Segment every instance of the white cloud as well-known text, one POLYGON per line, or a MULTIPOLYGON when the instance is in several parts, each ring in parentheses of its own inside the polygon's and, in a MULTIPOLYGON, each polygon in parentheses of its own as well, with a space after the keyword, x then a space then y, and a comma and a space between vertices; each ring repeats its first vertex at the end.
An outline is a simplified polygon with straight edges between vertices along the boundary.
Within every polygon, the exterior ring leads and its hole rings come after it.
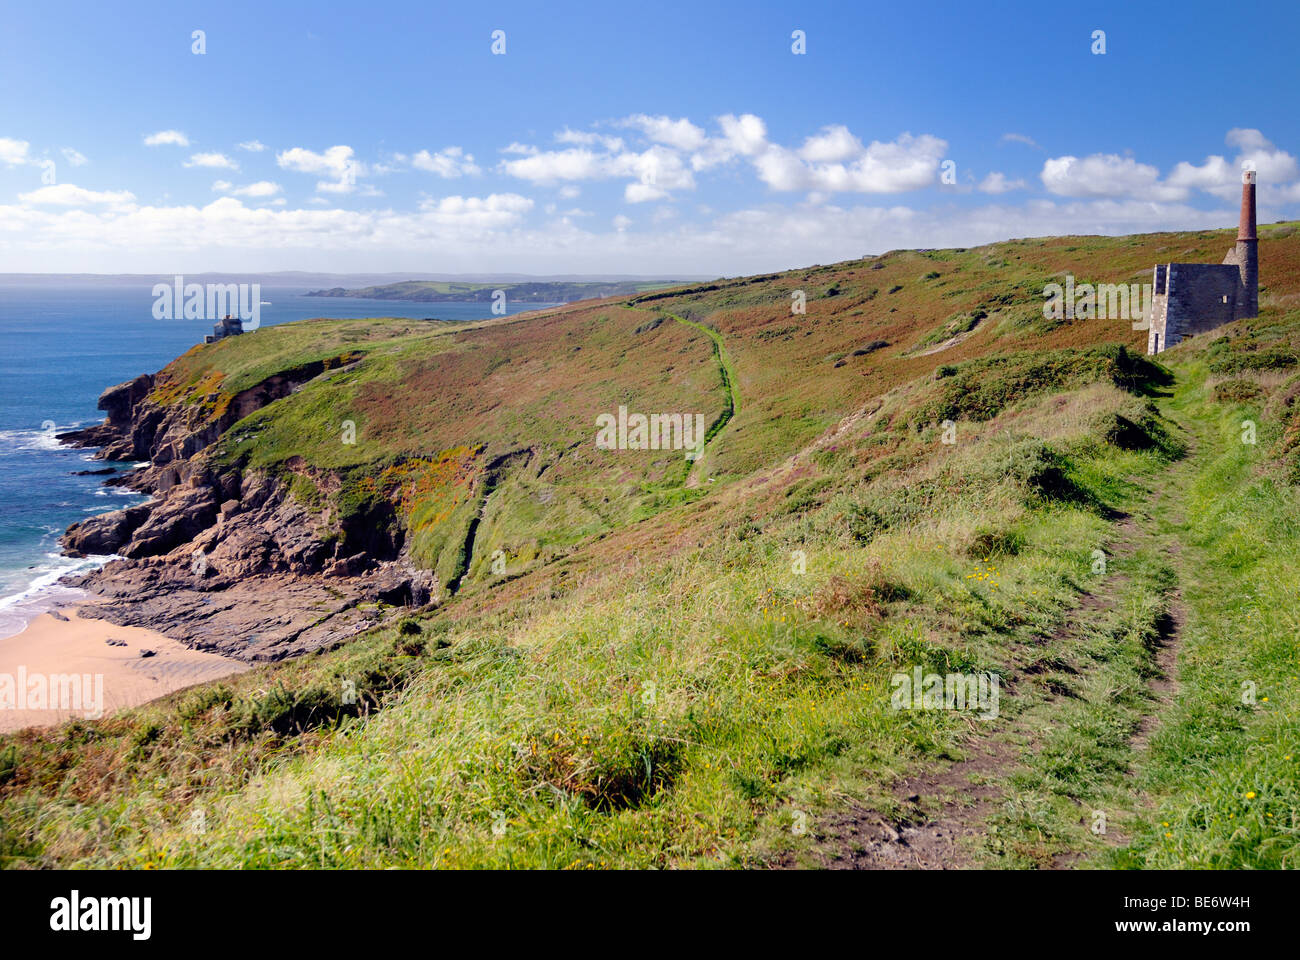
POLYGON ((143 262, 173 261, 178 252, 189 252, 202 262, 213 262, 214 251, 224 251, 257 264, 271 251, 344 251, 349 261, 368 250, 376 254, 376 262, 390 262, 397 252, 414 246, 448 252, 487 246, 518 227, 534 201, 516 194, 495 194, 485 197, 449 197, 428 201, 414 212, 282 209, 272 204, 250 207, 227 195, 203 206, 183 205, 162 207, 134 205, 130 193, 98 194, 63 185, 43 188, 23 198, 24 206, 0 206, 0 250, 7 256, 13 249, 77 250, 74 261, 84 264, 119 261, 126 247, 132 247, 143 262))
POLYGON ((675 151, 661 145, 656 145, 641 153, 622 153, 616 158, 615 165, 619 176, 631 172, 643 185, 652 186, 667 190, 695 188, 694 175, 686 166, 681 155, 675 151))
POLYGON ((259 181, 242 186, 236 187, 228 181, 220 180, 213 183, 213 190, 218 192, 227 193, 233 196, 245 197, 257 199, 272 197, 280 193, 282 188, 279 184, 268 181, 259 181))
POLYGON ((277 164, 282 168, 307 173, 316 173, 329 172, 339 176, 343 175, 350 166, 355 166, 354 151, 349 145, 336 145, 319 154, 299 146, 277 154, 277 164))
POLYGON ((144 136, 144 144, 148 146, 172 145, 187 147, 191 144, 188 138, 183 132, 175 130, 165 130, 144 136))
MULTIPOLYGON (((691 143, 690 168, 699 173, 740 158, 749 160, 761 181, 774 190, 828 194, 840 192, 890 193, 922 188, 935 183, 940 162, 948 147, 947 141, 931 135, 901 134, 895 141, 875 141, 866 146, 845 125, 831 125, 808 137, 798 149, 769 142, 765 121, 753 114, 724 115, 717 119, 720 136, 700 138, 674 125, 686 122, 637 115, 641 128, 659 132, 664 140, 670 136, 661 132, 671 126, 682 135, 674 137, 681 146, 691 143)), ((636 190, 628 194, 645 194, 644 199, 656 199, 650 191, 636 190)), ((674 189, 660 179, 649 184, 674 189)), ((690 131, 700 131, 691 124, 690 131)))
POLYGON ((1258 129, 1250 128, 1232 128, 1225 136, 1225 142, 1232 146, 1237 146, 1242 152, 1260 150, 1271 150, 1275 147, 1258 129))
POLYGON ((434 173, 444 178, 456 178, 464 175, 473 176, 481 173, 481 169, 475 164, 473 156, 465 153, 461 147, 453 146, 431 154, 428 150, 422 150, 411 158, 412 167, 434 173))
POLYGON ((345 178, 338 181, 317 181, 316 190, 321 193, 342 194, 349 194, 355 192, 357 188, 355 181, 345 178))
POLYGON ((718 118, 727 144, 735 152, 744 156, 751 156, 762 150, 766 143, 766 127, 761 118, 751 114, 745 114, 738 117, 727 115, 718 118))
POLYGON ((1023 179, 1009 180, 1003 173, 995 171, 990 173, 978 184, 977 189, 981 192, 995 195, 1017 190, 1024 190, 1027 185, 1023 179))
POLYGON ((606 157, 585 148, 573 148, 564 150, 543 152, 538 151, 514 160, 502 161, 501 170, 509 175, 536 183, 547 184, 562 180, 577 180, 600 179, 610 176, 606 163, 606 157))
MULTIPOLYGON (((1259 130, 1235 128, 1227 133, 1226 142, 1240 150, 1236 160, 1238 172, 1244 168, 1254 169, 1265 184, 1278 184, 1297 178, 1300 174, 1300 167, 1293 155, 1276 147, 1272 142, 1265 138, 1259 130)), ((1239 181, 1239 176, 1234 178, 1239 181)))
POLYGON ((238 144, 238 148, 250 152, 261 152, 266 149, 265 145, 255 139, 248 141, 242 142, 238 144))
POLYGON ((84 165, 89 162, 87 158, 77 150, 69 147, 65 147, 60 151, 70 165, 76 167, 84 165))
POLYGON ((604 135, 595 132, 577 131, 566 128, 555 135, 556 143, 575 144, 586 146, 598 146, 607 151, 615 152, 623 150, 624 142, 621 138, 604 135))
POLYGON ((827 126, 820 135, 808 138, 798 153, 801 158, 811 163, 838 163, 861 155, 864 151, 861 141, 856 137, 843 125, 827 126))
POLYGON ((470 227, 476 229, 499 228, 513 225, 534 206, 534 201, 518 194, 506 193, 481 197, 449 196, 436 200, 428 199, 421 206, 421 214, 430 222, 463 228, 470 227))
MULTIPOLYGON (((1077 233, 1116 234, 1172 229, 1204 229, 1235 224, 1240 162, 1263 162, 1280 176, 1269 195, 1261 173, 1261 218, 1283 215, 1281 203, 1300 203, 1295 160, 1256 131, 1236 130, 1227 136, 1240 158, 1177 164, 1164 179, 1155 167, 1118 154, 1051 158, 1042 168, 1047 195, 1011 203, 1003 199, 1027 184, 996 170, 970 186, 986 195, 980 202, 932 193, 922 209, 897 203, 870 204, 845 195, 893 192, 934 185, 948 143, 929 134, 865 143, 845 126, 832 125, 785 145, 770 142, 763 119, 748 114, 721 118, 701 142, 676 120, 643 115, 623 138, 568 131, 573 140, 545 150, 514 144, 497 168, 532 182, 555 184, 550 198, 576 199, 582 181, 616 181, 626 204, 652 204, 638 219, 594 206, 595 215, 555 201, 530 223, 535 201, 512 191, 480 196, 425 197, 415 210, 349 210, 334 205, 339 195, 380 193, 355 177, 378 173, 378 166, 363 167, 345 145, 318 152, 297 147, 276 155, 280 168, 320 176, 319 195, 289 208, 279 183, 215 181, 216 201, 142 207, 128 190, 98 192, 68 185, 39 189, 0 209, 0 257, 10 270, 151 271, 162 261, 189 269, 255 269, 419 270, 433 257, 448 269, 469 271, 718 273, 734 275, 846 259, 891 248, 975 245, 1009 237, 1077 233), (692 188, 711 165, 726 161, 791 197, 719 214, 715 203, 659 205, 679 190, 692 188), (1219 198, 1208 211, 1195 208, 1186 197, 1219 198)), ((0 157, 33 163, 27 143, 0 140, 0 157)), ((428 157, 473 163, 472 158, 448 148, 428 157)), ((400 167, 409 169, 412 159, 394 155, 400 167)))
POLYGON ((184 167, 190 168, 194 167, 239 170, 238 166, 232 159, 221 153, 210 152, 193 154, 188 160, 183 163, 184 167))
POLYGON ((1177 184, 1163 184, 1159 182, 1159 172, 1156 167, 1114 154, 1095 154, 1082 158, 1066 156, 1046 159, 1040 177, 1048 191, 1059 196, 1104 198, 1139 197, 1156 200, 1181 200, 1188 194, 1186 188, 1177 184))
POLYGON ((1230 200, 1239 195, 1242 169, 1255 169, 1258 174, 1258 189, 1261 200, 1288 202, 1300 189, 1300 182, 1292 183, 1300 174, 1300 167, 1293 155, 1277 147, 1257 129, 1234 128, 1228 132, 1224 141, 1240 150, 1232 162, 1219 155, 1209 155, 1200 166, 1185 161, 1177 164, 1167 179, 1168 184, 1186 189, 1200 189, 1223 200, 1230 200))
POLYGON ((632 180, 625 186, 624 199, 634 203, 666 198, 672 190, 694 188, 695 180, 681 153, 665 145, 655 144, 642 151, 627 149, 620 138, 608 138, 565 131, 562 135, 608 149, 595 149, 586 145, 569 147, 564 149, 524 153, 516 159, 503 160, 499 165, 500 172, 540 185, 551 185, 563 182, 615 179, 632 180))
POLYGON ((281 168, 307 173, 325 173, 334 176, 334 181, 320 181, 317 185, 318 192, 343 194, 355 192, 357 178, 367 174, 366 166, 355 159, 353 148, 345 145, 335 145, 320 153, 298 147, 276 154, 277 163, 281 168))
POLYGON ((624 199, 630 203, 637 203, 662 199, 669 196, 667 191, 652 184, 636 182, 625 185, 624 199))
POLYGON ((753 161, 760 179, 774 190, 879 193, 894 193, 931 186, 936 182, 939 165, 948 146, 946 141, 930 135, 914 136, 905 132, 897 140, 886 142, 874 141, 864 149, 843 127, 806 142, 804 150, 812 156, 839 156, 848 162, 811 162, 801 153, 770 143, 753 161))
POLYGON ((1038 149, 1042 149, 1036 141, 1031 136, 1012 132, 1004 134, 1001 138, 1001 142, 1011 142, 1020 143, 1038 149))
POLYGON ((203 205, 99 207, 0 206, 0 252, 9 270, 47 269, 147 272, 163 262, 187 269, 262 269, 420 270, 434 257, 445 269, 463 271, 714 273, 736 275, 853 258, 893 248, 971 246, 1011 237, 1085 233, 1106 234, 1223 227, 1236 223, 1235 201, 1208 211, 1144 199, 1032 200, 1018 205, 990 203, 974 207, 945 202, 921 210, 902 205, 771 204, 718 215, 703 210, 706 219, 634 231, 631 217, 590 219, 586 230, 568 216, 531 228, 524 221, 534 202, 517 194, 429 199, 411 212, 336 209, 323 197, 314 197, 306 208, 248 207, 232 196, 203 205))
POLYGON ((136 198, 130 191, 115 191, 97 192, 66 183, 46 186, 34 191, 20 195, 19 199, 24 203, 33 206, 50 205, 54 206, 75 207, 110 205, 120 206, 133 204, 136 198))
POLYGON ((29 162, 29 152, 30 146, 29 142, 8 138, 0 138, 0 162, 13 166, 29 162))
POLYGON ((1178 163, 1167 178, 1167 183, 1174 187, 1208 190, 1239 180, 1239 173, 1223 157, 1217 156, 1208 156, 1202 165, 1197 166, 1185 161, 1178 163))
POLYGON ((651 116, 644 114, 634 114, 620 121, 619 125, 639 129, 649 140, 687 152, 696 150, 703 146, 706 140, 705 131, 686 118, 672 119, 666 116, 651 116))
POLYGON ((707 139, 700 149, 691 156, 693 170, 702 171, 727 162, 738 156, 754 156, 767 146, 765 122, 753 114, 744 114, 739 117, 730 114, 717 118, 722 132, 722 137, 707 139))
POLYGON ((1163 181, 1156 167, 1112 154, 1095 154, 1081 159, 1070 156, 1048 159, 1040 176, 1048 190, 1057 195, 1075 197, 1132 197, 1158 201, 1179 201, 1187 198, 1193 189, 1203 191, 1222 200, 1233 200, 1240 191, 1241 171, 1248 168, 1258 171, 1260 201, 1286 202, 1291 188, 1288 183, 1300 176, 1300 165, 1292 154, 1279 148, 1255 129, 1235 128, 1227 133, 1226 142, 1240 150, 1232 162, 1219 155, 1210 155, 1199 165, 1186 161, 1178 162, 1163 181))

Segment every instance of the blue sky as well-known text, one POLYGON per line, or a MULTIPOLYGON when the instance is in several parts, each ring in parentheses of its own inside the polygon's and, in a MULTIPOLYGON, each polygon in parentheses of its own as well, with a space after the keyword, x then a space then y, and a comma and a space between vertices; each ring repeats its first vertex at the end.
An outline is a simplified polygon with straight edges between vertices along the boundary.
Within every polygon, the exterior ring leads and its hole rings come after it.
POLYGON ((733 274, 849 258, 901 246, 966 245, 1014 236, 1225 226, 1234 222, 1241 164, 1259 169, 1261 220, 1300 216, 1300 111, 1295 110, 1300 5, 1183 3, 1174 17, 1163 4, 707 3, 676 4, 172 3, 9 4, 0 18, 0 253, 4 271, 339 270, 733 274), (505 31, 505 55, 492 54, 494 30, 505 31), (806 54, 792 52, 794 30, 805 32, 806 54), (1105 30, 1105 54, 1093 53, 1095 30, 1105 30), (204 54, 193 52, 195 30, 203 30, 204 54))

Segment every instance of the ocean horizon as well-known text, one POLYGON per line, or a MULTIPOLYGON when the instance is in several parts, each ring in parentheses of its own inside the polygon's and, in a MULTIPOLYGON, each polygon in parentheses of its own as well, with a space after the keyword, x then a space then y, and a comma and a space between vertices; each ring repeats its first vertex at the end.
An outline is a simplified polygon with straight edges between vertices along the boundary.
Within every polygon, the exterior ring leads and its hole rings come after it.
MULTIPOLYGON (((111 475, 92 471, 131 469, 129 464, 111 464, 93 459, 94 450, 63 447, 54 435, 102 421, 104 414, 95 408, 102 390, 145 373, 153 373, 211 333, 211 320, 155 320, 151 285, 125 286, 107 280, 102 284, 7 284, 0 287, 0 639, 18 633, 32 617, 78 595, 58 583, 62 577, 101 565, 110 557, 72 558, 61 555, 57 539, 71 523, 147 499, 129 490, 103 486, 111 475)), ((303 296, 313 287, 262 285, 261 326, 269 326, 316 317, 348 318, 389 317, 470 321, 492 317, 490 303, 448 302, 429 303, 303 296)), ((507 304, 508 315, 546 308, 548 304, 507 304)))

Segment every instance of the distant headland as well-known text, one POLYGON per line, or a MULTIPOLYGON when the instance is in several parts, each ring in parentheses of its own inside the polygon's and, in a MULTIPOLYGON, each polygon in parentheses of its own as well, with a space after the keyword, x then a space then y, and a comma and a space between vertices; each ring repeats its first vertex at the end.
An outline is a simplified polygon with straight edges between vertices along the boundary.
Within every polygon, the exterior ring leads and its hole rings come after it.
POLYGON ((311 291, 303 295, 315 297, 356 298, 415 302, 489 302, 500 298, 500 290, 513 302, 566 303, 579 300, 630 296, 680 285, 689 281, 683 280, 620 280, 597 282, 548 281, 502 282, 471 282, 412 280, 355 288, 336 287, 311 291))

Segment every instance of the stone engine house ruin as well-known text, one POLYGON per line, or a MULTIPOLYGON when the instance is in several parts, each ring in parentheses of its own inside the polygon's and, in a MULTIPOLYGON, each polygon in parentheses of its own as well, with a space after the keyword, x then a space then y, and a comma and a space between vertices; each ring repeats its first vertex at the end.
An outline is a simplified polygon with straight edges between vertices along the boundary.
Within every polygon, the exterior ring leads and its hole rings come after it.
POLYGON ((1241 207, 1237 242, 1220 264, 1196 264, 1178 263, 1158 264, 1154 267, 1147 354, 1157 354, 1181 341, 1184 337, 1209 331, 1225 323, 1258 316, 1258 242, 1256 226, 1256 171, 1243 171, 1241 207))

